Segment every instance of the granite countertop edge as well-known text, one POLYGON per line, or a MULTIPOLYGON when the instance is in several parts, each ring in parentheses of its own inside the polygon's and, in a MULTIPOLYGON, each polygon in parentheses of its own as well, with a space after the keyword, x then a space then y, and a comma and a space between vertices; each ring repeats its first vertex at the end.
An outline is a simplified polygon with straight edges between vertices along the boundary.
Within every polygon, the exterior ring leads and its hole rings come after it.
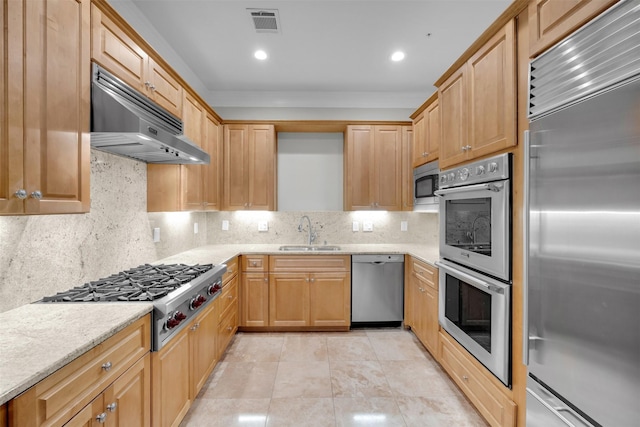
MULTIPOLYGON (((0 323, 6 326, 0 338, 0 405, 4 404, 97 345, 114 335, 151 311, 154 306, 150 303, 90 303, 58 304, 32 303, 0 314, 0 323), (85 320, 81 324, 77 319, 85 320), (36 348, 45 349, 37 352, 36 348)), ((387 253, 392 254, 406 254, 434 266, 439 254, 437 245, 403 244, 342 244, 339 251, 279 251, 280 244, 237 244, 233 245, 211 245, 199 247, 164 258, 152 263, 221 264, 241 254, 280 255, 342 255, 387 253)))

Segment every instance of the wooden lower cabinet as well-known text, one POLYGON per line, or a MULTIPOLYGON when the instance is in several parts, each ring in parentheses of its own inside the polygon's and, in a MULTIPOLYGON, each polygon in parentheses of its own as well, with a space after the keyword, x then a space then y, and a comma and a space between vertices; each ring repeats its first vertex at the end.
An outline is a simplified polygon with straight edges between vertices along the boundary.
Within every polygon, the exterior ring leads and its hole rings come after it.
POLYGON ((207 307, 194 321, 193 325, 189 327, 190 332, 189 336, 192 367, 191 370, 191 398, 193 401, 213 370, 218 360, 218 349, 217 345, 218 337, 218 306, 215 301, 207 307))
POLYGON ((295 256, 271 256, 269 262, 269 326, 277 328, 327 328, 348 329, 350 325, 350 296, 351 292, 350 279, 350 256, 295 256))
POLYGON ((443 330, 440 334, 439 347, 439 361, 442 366, 492 427, 511 427, 516 425, 516 405, 509 395, 510 391, 491 374, 471 355, 443 330))
POLYGON ((242 277, 241 302, 241 319, 240 326, 249 327, 267 327, 269 324, 269 277, 268 273, 243 273, 242 277))
POLYGON ((5 404, 1 405, 0 406, 0 427, 7 427, 8 424, 7 405, 5 404))
POLYGON ((406 287, 408 298, 406 302, 410 318, 408 325, 423 344, 436 359, 438 358, 438 333, 439 329, 438 314, 438 269, 416 259, 411 257, 407 257, 409 265, 407 269, 408 277, 408 283, 406 287))
POLYGON ((106 417, 104 417, 104 422, 102 417, 106 414, 102 412, 104 408, 104 397, 101 395, 84 408, 67 423, 66 422, 65 427, 97 427, 98 425, 106 423, 106 417))

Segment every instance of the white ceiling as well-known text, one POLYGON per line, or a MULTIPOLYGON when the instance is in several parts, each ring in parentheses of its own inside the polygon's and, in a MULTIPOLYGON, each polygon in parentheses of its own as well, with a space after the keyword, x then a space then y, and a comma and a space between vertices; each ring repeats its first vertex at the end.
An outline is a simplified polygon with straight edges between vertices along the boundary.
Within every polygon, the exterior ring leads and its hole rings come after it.
POLYGON ((195 86, 203 87, 210 93, 202 95, 215 107, 366 108, 396 108, 415 109, 435 91, 433 84, 466 49, 497 17, 510 4, 510 0, 283 0, 111 0, 116 8, 118 2, 129 1, 175 52, 199 81, 195 86), (278 9, 281 27, 280 34, 256 33, 247 8, 278 9), (406 52, 405 60, 398 63, 390 62, 390 56, 396 49, 406 52), (253 58, 255 49, 264 49, 270 57, 263 63, 253 58))

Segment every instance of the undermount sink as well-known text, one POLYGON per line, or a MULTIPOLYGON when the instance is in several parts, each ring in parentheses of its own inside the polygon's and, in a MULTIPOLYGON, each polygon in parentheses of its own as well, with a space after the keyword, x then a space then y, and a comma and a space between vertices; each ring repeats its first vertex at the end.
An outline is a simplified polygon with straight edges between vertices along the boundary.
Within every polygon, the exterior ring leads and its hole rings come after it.
POLYGON ((280 251, 336 251, 342 250, 340 246, 329 246, 325 245, 321 246, 305 245, 284 245, 279 247, 280 251))

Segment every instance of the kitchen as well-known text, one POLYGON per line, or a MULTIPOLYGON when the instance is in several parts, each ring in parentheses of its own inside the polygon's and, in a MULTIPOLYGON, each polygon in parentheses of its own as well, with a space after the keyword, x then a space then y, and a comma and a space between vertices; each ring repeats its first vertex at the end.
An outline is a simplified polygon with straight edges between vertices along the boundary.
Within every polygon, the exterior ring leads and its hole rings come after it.
MULTIPOLYGON (((46 290, 41 286, 51 283, 51 270, 66 285, 86 282, 141 263, 164 258, 174 253, 211 243, 243 243, 233 239, 243 238, 237 235, 226 237, 219 230, 222 221, 229 220, 231 231, 245 220, 247 229, 264 243, 288 243, 303 242, 296 228, 298 216, 274 212, 264 217, 248 218, 232 212, 208 213, 201 212, 166 214, 147 213, 144 198, 139 196, 146 192, 145 165, 92 151, 91 189, 92 209, 90 214, 79 216, 8 217, 2 223, 2 266, 7 265, 7 280, 3 272, 3 301, 12 301, 14 297, 4 293, 7 283, 19 291, 20 299, 15 306, 36 300, 61 288, 46 290), (161 244, 154 245, 150 237, 153 228, 161 228, 161 244), (255 230, 258 221, 267 221, 271 230, 261 235, 255 230), (271 231, 279 234, 278 241, 268 241, 271 231), (46 254, 47 261, 37 260, 32 254, 46 254), (49 229, 61 230, 63 236, 51 235, 49 229), (29 272, 29 280, 26 284, 21 278, 25 271, 29 272), (121 206, 132 206, 130 213, 122 210, 121 206), (51 259, 50 253, 60 254, 60 259, 51 259), (40 266, 54 263, 44 271, 40 266), (43 240, 28 236, 46 236, 43 240), (195 222, 200 230, 195 234, 195 222)), ((389 212, 386 219, 364 217, 355 219, 352 213, 343 212, 329 213, 307 212, 320 232, 320 241, 326 240, 331 243, 390 243, 398 233, 394 232, 402 221, 407 221, 411 232, 399 238, 400 243, 415 244, 426 239, 436 242, 438 217, 432 214, 389 212), (352 234, 359 240, 345 242, 340 236, 344 229, 351 230, 353 221, 373 222, 374 232, 352 234)), ((513 269, 514 285, 513 306, 515 320, 521 296, 517 287, 519 247, 513 244, 513 269)), ((519 406, 524 404, 521 371, 513 369, 514 399, 519 406)), ((514 191, 513 218, 513 236, 518 235, 519 217, 518 191, 514 191)), ((513 350, 514 366, 519 359, 520 336, 514 319, 513 350)), ((513 165, 522 164, 521 141, 514 153, 513 165)), ((522 188, 521 177, 516 174, 514 178, 514 188, 522 188)), ((525 415, 518 411, 519 420, 525 415)), ((526 95, 518 98, 521 103, 526 95)), ((528 53, 525 60, 528 64, 528 53)))

